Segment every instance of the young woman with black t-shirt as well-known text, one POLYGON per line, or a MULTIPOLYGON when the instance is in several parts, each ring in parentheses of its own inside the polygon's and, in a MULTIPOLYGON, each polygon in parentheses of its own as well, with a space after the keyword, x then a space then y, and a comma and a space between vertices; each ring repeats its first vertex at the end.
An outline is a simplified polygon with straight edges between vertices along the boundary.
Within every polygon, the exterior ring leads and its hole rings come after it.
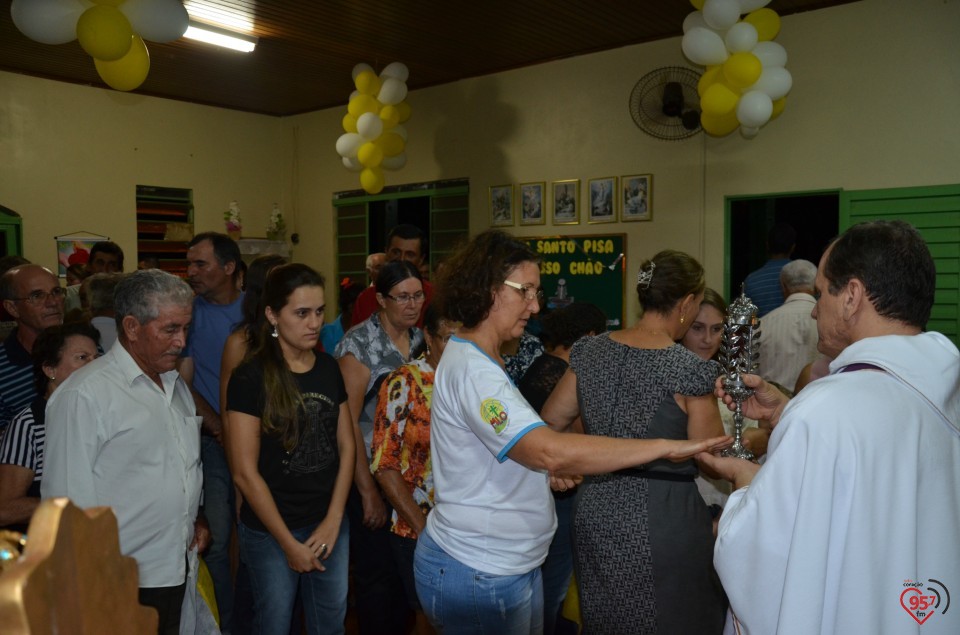
POLYGON ((300 589, 308 633, 342 633, 346 608, 348 563, 348 523, 343 513, 353 473, 355 451, 346 392, 337 363, 328 354, 315 352, 324 313, 323 277, 303 264, 290 264, 274 268, 268 275, 262 300, 265 316, 259 345, 232 374, 227 393, 228 423, 227 448, 235 483, 243 496, 239 526, 240 550, 249 570, 254 599, 254 633, 287 633, 296 594, 300 589))

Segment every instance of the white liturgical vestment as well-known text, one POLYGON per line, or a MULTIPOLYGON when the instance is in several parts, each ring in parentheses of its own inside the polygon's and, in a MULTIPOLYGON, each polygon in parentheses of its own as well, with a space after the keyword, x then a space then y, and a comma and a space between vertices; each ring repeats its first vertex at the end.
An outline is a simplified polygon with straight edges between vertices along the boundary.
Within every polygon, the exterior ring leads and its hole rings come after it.
POLYGON ((874 635, 960 635, 960 360, 956 346, 938 332, 917 335, 866 338, 846 348, 831 365, 831 374, 809 385, 789 403, 771 437, 766 461, 749 486, 732 493, 721 518, 714 562, 739 624, 729 620, 727 632, 757 635, 869 634, 874 635), (869 364, 880 369, 849 367, 854 364, 869 364))

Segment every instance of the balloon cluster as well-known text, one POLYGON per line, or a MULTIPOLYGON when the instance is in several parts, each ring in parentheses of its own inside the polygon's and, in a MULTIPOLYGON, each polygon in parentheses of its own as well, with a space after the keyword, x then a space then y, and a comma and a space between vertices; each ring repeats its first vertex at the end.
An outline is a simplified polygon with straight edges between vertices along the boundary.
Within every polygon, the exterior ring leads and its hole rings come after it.
POLYGON ((784 67, 787 61, 787 53, 781 45, 772 41, 780 31, 780 17, 774 10, 765 7, 771 0, 690 0, 697 10, 689 14, 683 24, 682 51, 690 61, 707 67, 698 83, 701 111, 701 125, 707 133, 717 136, 728 135, 739 127, 743 138, 754 138, 761 127, 781 114, 785 107, 787 94, 792 86, 792 77, 784 67))
POLYGON ((346 115, 342 118, 342 126, 345 132, 337 139, 336 148, 346 169, 360 173, 360 182, 363 189, 370 194, 376 194, 383 189, 385 182, 383 170, 399 170, 406 164, 407 158, 405 152, 407 133, 403 123, 409 119, 412 110, 405 100, 408 91, 406 84, 409 72, 404 64, 395 62, 386 66, 378 76, 369 65, 361 63, 354 67, 352 74, 356 89, 350 96, 346 115))
POLYGON ((150 57, 143 39, 160 43, 170 42, 180 38, 188 28, 189 16, 180 0, 12 0, 11 13, 14 23, 21 32, 31 39, 46 44, 64 44, 77 39, 84 51, 93 57, 97 71, 104 82, 114 89, 124 91, 134 90, 144 82, 150 69, 150 57))

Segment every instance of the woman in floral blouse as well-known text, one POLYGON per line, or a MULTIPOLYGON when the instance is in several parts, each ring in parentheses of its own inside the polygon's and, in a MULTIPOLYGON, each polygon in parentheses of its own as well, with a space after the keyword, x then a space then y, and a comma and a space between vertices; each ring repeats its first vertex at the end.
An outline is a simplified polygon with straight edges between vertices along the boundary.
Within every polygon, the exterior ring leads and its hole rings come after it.
POLYGON ((413 573, 413 557, 417 538, 433 505, 433 482, 430 455, 430 407, 433 389, 434 372, 448 340, 455 330, 453 324, 441 318, 435 307, 428 307, 424 317, 424 336, 427 347, 425 353, 412 362, 399 368, 388 376, 381 386, 374 425, 371 470, 393 507, 391 522, 391 543, 404 584, 408 603, 417 613, 417 633, 431 632, 416 595, 413 573))

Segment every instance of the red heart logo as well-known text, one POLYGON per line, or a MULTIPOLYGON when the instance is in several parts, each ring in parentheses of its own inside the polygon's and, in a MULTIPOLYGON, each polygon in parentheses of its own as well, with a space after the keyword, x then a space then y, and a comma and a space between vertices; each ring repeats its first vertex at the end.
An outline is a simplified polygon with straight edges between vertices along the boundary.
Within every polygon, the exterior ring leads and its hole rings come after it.
MULTIPOLYGON (((900 596, 900 603, 903 608, 920 626, 934 614, 935 610, 933 606, 927 602, 927 597, 919 589, 912 587, 904 590, 900 596), (914 608, 908 607, 904 600, 908 593, 915 594, 915 597, 911 597, 908 601, 914 608), (918 615, 923 614, 922 620, 918 615)), ((931 596, 930 600, 934 599, 931 596)))

